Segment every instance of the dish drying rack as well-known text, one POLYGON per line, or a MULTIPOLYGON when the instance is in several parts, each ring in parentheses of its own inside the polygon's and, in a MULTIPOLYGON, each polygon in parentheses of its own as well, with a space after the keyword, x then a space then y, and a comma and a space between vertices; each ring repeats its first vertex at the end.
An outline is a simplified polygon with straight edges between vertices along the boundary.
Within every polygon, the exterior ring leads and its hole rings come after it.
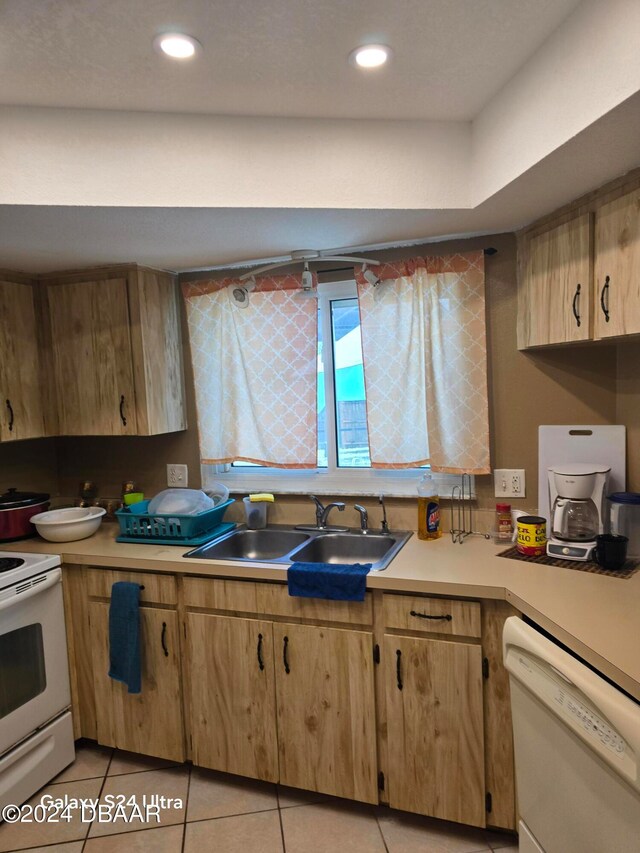
POLYGON ((471 481, 471 475, 464 473, 461 478, 461 484, 453 487, 451 495, 451 523, 450 534, 453 543, 462 544, 468 536, 482 536, 486 539, 491 539, 490 534, 474 531, 472 521, 472 510, 470 502, 472 496, 471 481))

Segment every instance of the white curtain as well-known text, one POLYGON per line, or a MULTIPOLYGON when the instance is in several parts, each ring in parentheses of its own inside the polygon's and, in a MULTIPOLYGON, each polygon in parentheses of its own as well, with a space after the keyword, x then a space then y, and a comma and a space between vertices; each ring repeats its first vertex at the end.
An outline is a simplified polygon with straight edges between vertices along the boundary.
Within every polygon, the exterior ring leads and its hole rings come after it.
POLYGON ((490 474, 484 283, 484 253, 478 252, 440 257, 419 258, 373 268, 381 283, 375 286, 366 281, 361 272, 357 274, 362 337, 371 463, 374 468, 406 468, 429 464, 434 472, 490 474))
POLYGON ((317 301, 300 298, 301 276, 260 276, 244 310, 232 299, 231 290, 242 285, 238 280, 202 281, 183 284, 183 293, 186 304, 196 397, 202 463, 219 464, 240 461, 285 468, 315 468, 317 464, 316 378, 317 374, 317 301))

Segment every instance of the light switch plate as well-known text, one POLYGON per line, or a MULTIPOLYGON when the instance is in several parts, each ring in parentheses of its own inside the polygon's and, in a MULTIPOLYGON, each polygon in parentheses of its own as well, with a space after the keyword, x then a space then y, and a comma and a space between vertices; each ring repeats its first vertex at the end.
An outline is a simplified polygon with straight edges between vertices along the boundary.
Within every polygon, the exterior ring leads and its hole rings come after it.
POLYGON ((188 485, 188 466, 184 464, 175 464, 171 463, 167 465, 167 486, 173 488, 186 488, 188 485))
POLYGON ((525 498, 525 469, 494 469, 495 498, 525 498))

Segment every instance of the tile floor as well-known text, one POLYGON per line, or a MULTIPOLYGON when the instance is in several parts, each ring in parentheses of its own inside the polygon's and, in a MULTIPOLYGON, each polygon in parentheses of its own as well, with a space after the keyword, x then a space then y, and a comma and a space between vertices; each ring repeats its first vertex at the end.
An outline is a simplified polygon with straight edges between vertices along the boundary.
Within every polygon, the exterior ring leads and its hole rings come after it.
POLYGON ((161 809, 160 820, 124 822, 82 821, 79 812, 73 812, 73 820, 54 823, 21 823, 0 825, 0 853, 23 850, 33 853, 184 853, 298 853, 333 853, 344 850, 354 853, 472 853, 499 850, 503 853, 517 853, 517 843, 513 835, 482 831, 378 807, 364 805, 315 794, 100 747, 91 743, 78 744, 76 761, 29 801, 35 805, 45 793, 55 799, 65 796, 96 799, 106 803, 109 795, 136 796, 141 804, 143 795, 155 794, 182 801, 183 807, 161 809))

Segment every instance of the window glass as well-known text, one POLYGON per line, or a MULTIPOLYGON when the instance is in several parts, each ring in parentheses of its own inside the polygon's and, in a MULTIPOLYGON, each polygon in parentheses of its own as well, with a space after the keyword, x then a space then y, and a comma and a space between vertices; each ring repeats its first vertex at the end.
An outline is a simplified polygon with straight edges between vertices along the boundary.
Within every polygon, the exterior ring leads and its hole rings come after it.
POLYGON ((334 370, 334 383, 337 457, 338 467, 370 467, 366 413, 366 402, 360 322, 357 298, 331 300, 331 318, 334 370))

